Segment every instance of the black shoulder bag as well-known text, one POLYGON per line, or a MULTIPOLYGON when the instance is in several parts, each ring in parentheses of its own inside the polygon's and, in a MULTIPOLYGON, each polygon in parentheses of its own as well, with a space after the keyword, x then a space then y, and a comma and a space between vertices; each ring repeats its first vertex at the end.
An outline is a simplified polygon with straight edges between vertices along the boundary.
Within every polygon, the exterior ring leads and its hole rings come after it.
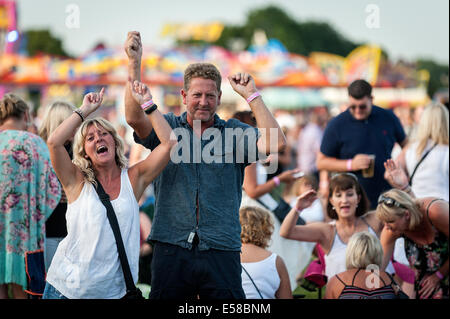
POLYGON ((106 193, 98 179, 96 179, 97 185, 96 190, 100 199, 105 207, 107 212, 107 216, 113 232, 116 242, 118 253, 119 258, 124 276, 127 291, 125 296, 120 299, 136 299, 140 300, 145 299, 142 295, 142 293, 135 285, 132 276, 128 261, 122 239, 119 226, 116 215, 112 206, 109 195, 106 193))

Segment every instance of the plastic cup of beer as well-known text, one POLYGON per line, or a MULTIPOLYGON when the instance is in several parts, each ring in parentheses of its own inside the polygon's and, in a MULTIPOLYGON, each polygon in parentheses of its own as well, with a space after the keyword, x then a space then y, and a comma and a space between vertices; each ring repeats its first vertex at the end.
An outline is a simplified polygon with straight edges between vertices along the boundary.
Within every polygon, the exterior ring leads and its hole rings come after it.
POLYGON ((362 176, 365 178, 371 178, 374 176, 375 162, 375 157, 377 157, 373 154, 369 154, 368 156, 370 159, 370 163, 368 168, 362 170, 362 176))

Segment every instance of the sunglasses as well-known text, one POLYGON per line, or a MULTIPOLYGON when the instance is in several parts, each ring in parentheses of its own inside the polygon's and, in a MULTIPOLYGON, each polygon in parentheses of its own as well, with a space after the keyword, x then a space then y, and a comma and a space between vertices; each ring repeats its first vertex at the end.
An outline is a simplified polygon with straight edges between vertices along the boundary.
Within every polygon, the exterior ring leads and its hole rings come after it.
POLYGON ((391 208, 394 207, 400 208, 407 209, 404 205, 400 204, 399 202, 392 198, 384 196, 385 195, 380 195, 380 196, 378 199, 378 204, 385 204, 386 206, 391 208))
POLYGON ((359 110, 363 111, 367 109, 367 104, 363 104, 359 105, 350 105, 350 109, 353 111, 357 110, 355 109, 358 108, 359 108, 359 110))

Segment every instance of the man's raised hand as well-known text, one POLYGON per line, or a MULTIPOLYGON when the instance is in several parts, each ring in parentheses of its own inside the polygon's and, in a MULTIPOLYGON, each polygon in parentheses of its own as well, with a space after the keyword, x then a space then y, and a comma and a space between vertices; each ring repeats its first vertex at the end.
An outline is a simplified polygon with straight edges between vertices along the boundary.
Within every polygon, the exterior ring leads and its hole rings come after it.
POLYGON ((130 31, 132 32, 128 32, 128 33, 125 45, 125 51, 130 61, 140 62, 141 61, 142 53, 142 45, 140 33, 136 31, 130 31))
POLYGON ((246 99, 250 97, 253 93, 257 92, 255 82, 253 78, 250 74, 246 73, 236 73, 236 74, 229 76, 228 79, 234 91, 236 92, 244 98, 246 99))

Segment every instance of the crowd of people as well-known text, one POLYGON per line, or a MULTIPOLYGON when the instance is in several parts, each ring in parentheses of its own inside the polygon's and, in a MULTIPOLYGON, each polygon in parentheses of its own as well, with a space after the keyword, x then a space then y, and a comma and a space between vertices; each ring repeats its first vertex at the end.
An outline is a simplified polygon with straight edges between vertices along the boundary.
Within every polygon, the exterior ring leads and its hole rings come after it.
POLYGON ((28 105, 18 96, 8 93, 0 99, 0 298, 27 298, 31 292, 27 254, 42 251, 46 285, 41 294, 43 299, 114 299, 130 297, 129 281, 151 285, 149 299, 290 299, 316 252, 323 253, 323 275, 327 281, 325 298, 346 299, 449 298, 448 236, 449 160, 449 107, 436 102, 426 106, 415 128, 406 130, 393 111, 373 105, 372 85, 363 80, 356 80, 348 86, 349 102, 347 108, 333 118, 313 110, 289 127, 266 107, 252 76, 242 71, 227 78, 235 93, 248 102, 249 109, 224 119, 217 113, 221 100, 222 75, 214 65, 207 63, 191 63, 185 70, 181 99, 186 109, 182 114, 166 113, 155 102, 148 86, 141 82, 142 44, 139 32, 129 32, 125 44, 128 61, 128 80, 125 90, 125 119, 128 126, 118 125, 95 115, 101 108, 108 87, 86 94, 79 108, 65 102, 52 103, 36 129, 28 105), (108 209, 112 209, 118 221, 120 240, 110 220, 108 209), (134 142, 127 144, 126 129, 131 129, 134 142), (150 201, 152 214, 144 212, 150 201), (101 188, 107 193, 107 206, 101 188))

